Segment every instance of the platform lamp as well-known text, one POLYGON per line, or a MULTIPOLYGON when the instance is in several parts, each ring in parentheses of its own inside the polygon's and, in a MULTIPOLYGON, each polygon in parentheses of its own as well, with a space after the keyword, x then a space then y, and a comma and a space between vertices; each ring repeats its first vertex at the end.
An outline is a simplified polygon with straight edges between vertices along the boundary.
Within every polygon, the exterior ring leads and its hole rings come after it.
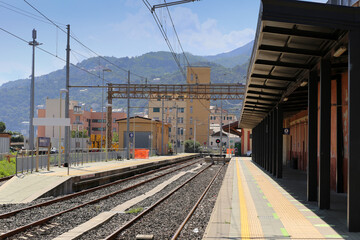
MULTIPOLYGON (((59 126, 59 142, 58 157, 59 155, 58 163, 58 167, 61 167, 61 126, 59 126)), ((63 93, 67 93, 69 91, 66 89, 60 89, 60 96, 59 103, 60 101, 59 112, 60 112, 59 116, 61 119, 62 115, 61 117, 62 101, 62 95, 63 93)))
POLYGON ((106 137, 106 142, 105 144, 106 148, 105 146, 106 156, 106 161, 108 161, 108 131, 111 131, 111 129, 108 129, 108 126, 111 124, 108 124, 109 119, 108 118, 108 112, 110 107, 112 107, 112 104, 107 103, 106 105, 107 109, 106 120, 106 133, 105 131, 106 137))

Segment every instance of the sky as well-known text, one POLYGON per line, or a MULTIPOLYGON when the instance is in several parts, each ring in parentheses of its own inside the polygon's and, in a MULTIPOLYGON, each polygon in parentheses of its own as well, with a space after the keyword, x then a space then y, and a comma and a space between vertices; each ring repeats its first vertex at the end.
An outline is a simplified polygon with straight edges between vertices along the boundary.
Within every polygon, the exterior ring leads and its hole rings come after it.
MULTIPOLYGON (((5 30, 27 41, 32 41, 32 29, 37 29, 37 42, 42 43, 41 47, 56 57, 36 49, 35 66, 35 76, 40 76, 64 67, 66 43, 66 34, 48 21, 26 3, 26 1, 32 5, 64 30, 66 25, 70 24, 71 34, 87 47, 94 51, 91 52, 78 43, 71 39, 71 62, 75 64, 87 58, 97 56, 93 52, 101 56, 128 57, 140 56, 145 53, 153 51, 168 51, 168 48, 151 14, 144 4, 142 0, 109 0, 103 1, 93 0, 0 0, 0 28, 5 30)), ((202 0, 195 2, 169 7, 170 13, 181 42, 184 51, 197 55, 213 55, 233 50, 253 40, 259 12, 260 0, 202 0)), ((31 74, 32 48, 25 42, 0 30, 0 87, 3 83, 19 79, 28 78, 31 74)), ((179 52, 180 48, 176 40, 166 8, 156 10, 166 31, 175 51, 179 52)), ((159 4, 164 0, 148 0, 152 4, 159 4)), ((326 2, 326 0, 309 0, 315 2, 326 2)))

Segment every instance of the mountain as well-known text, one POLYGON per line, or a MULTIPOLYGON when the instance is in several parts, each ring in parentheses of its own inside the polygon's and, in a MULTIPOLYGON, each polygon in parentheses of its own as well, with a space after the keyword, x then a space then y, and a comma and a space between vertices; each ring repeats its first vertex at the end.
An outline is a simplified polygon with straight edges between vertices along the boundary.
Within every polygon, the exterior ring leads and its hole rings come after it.
POLYGON ((211 56, 203 56, 207 61, 214 62, 229 68, 235 67, 235 66, 244 64, 244 63, 248 62, 251 55, 252 50, 254 42, 255 41, 251 41, 243 46, 229 52, 225 53, 223 53, 211 56))
MULTIPOLYGON (((95 86, 102 85, 102 69, 107 68, 112 69, 112 72, 105 72, 105 79, 110 82, 115 83, 127 83, 127 72, 123 69, 129 69, 139 75, 148 77, 145 79, 131 75, 131 83, 172 84, 186 83, 173 58, 170 52, 163 52, 150 52, 137 57, 125 57, 121 58, 111 57, 104 57, 108 62, 98 57, 87 59, 70 68, 70 86, 95 86), (86 72, 78 68, 86 69, 86 72)), ((8 82, 0 86, 0 97, 1 101, 0 108, 0 120, 6 123, 7 130, 27 132, 28 126, 22 122, 29 122, 29 105, 30 79, 19 79, 19 80, 8 82)), ((196 66, 207 66, 211 67, 211 82, 216 83, 233 83, 244 82, 244 77, 246 73, 248 63, 246 62, 231 68, 226 67, 213 61, 201 56, 197 56, 187 53, 187 57, 191 65, 196 66)), ((46 98, 59 98, 59 90, 65 87, 65 68, 35 78, 35 106, 44 105, 46 98)), ((96 88, 87 88, 87 90, 75 87, 70 89, 70 99, 86 103, 86 108, 92 107, 96 111, 101 111, 101 90, 96 88)), ((148 100, 144 99, 130 101, 132 106, 143 107, 148 105, 148 100)), ((118 99, 113 101, 114 108, 124 108, 127 101, 118 99)), ((226 60, 226 56, 237 57, 236 52, 243 53, 238 48, 231 53, 225 53, 220 59, 226 60)), ((132 112, 139 112, 139 109, 132 109, 132 112)))

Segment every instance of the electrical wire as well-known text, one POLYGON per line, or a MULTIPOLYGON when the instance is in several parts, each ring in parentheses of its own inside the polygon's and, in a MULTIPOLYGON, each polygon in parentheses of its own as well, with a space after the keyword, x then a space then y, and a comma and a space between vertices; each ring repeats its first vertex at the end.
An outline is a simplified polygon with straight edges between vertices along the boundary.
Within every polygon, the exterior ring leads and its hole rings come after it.
MULTIPOLYGON (((28 41, 23 38, 20 37, 12 33, 1 27, 0 26, 0 30, 22 41, 27 44, 29 43, 28 41)), ((49 52, 49 51, 42 48, 38 46, 36 46, 36 48, 58 59, 64 62, 66 62, 66 60, 60 57, 53 53, 49 52)), ((97 78, 102 79, 99 76, 89 71, 74 64, 70 63, 70 65, 78 69, 96 77, 97 78)), ((112 83, 107 80, 104 81, 107 81, 108 83, 112 83)))
MULTIPOLYGON (((103 60, 115 67, 125 72, 126 72, 130 71, 126 69, 115 64, 104 57, 100 55, 93 50, 91 49, 75 37, 74 35, 70 34, 70 37, 83 47, 103 60)), ((54 25, 66 34, 68 33, 64 30, 64 29, 60 27, 53 21, 31 4, 26 0, 23 1, 26 3, 37 12, 51 23, 54 25)), ((145 77, 135 73, 131 72, 130 73, 130 74, 139 78, 144 79, 145 79, 145 77)))

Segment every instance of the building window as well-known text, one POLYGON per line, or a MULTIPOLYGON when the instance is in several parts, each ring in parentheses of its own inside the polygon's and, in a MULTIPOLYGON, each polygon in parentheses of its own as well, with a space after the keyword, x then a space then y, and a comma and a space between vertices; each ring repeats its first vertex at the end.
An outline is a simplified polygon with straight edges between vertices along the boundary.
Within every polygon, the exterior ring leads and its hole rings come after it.
POLYGON ((169 108, 169 112, 171 113, 172 112, 172 108, 169 108))
POLYGON ((190 119, 190 124, 192 124, 193 120, 191 116, 190 119))
POLYGON ((113 128, 113 132, 116 132, 116 128, 113 128))
POLYGON ((76 116, 76 122, 80 122, 80 116, 76 116))
POLYGON ((213 120, 216 120, 216 117, 214 115, 213 120))
POLYGON ((190 113, 193 113, 193 108, 194 107, 190 106, 190 113))
POLYGON ((168 123, 171 123, 171 117, 168 117, 168 123))
POLYGON ((194 129, 190 128, 189 134, 192 135, 193 134, 192 131, 194 129))
POLYGON ((113 123, 117 122, 116 121, 116 118, 113 118, 113 123))
POLYGON ((169 127, 169 133, 171 133, 171 127, 169 127))
POLYGON ((191 104, 193 101, 192 97, 190 100, 191 104))
POLYGON ((190 78, 192 78, 189 80, 193 81, 194 76, 193 75, 192 73, 190 78))
POLYGON ((179 117, 178 119, 178 123, 183 123, 183 117, 179 117))
POLYGON ((178 108, 178 113, 184 113, 184 108, 178 108))
POLYGON ((100 127, 98 128, 94 128, 96 127, 92 128, 92 131, 105 131, 106 128, 105 127, 101 128, 100 127))
POLYGON ((153 108, 153 112, 160 112, 160 108, 153 108))
POLYGON ((105 123, 107 121, 104 119, 92 119, 91 122, 94 123, 101 123, 101 122, 105 123))
POLYGON ((229 117, 230 120, 232 120, 232 117, 229 117))

